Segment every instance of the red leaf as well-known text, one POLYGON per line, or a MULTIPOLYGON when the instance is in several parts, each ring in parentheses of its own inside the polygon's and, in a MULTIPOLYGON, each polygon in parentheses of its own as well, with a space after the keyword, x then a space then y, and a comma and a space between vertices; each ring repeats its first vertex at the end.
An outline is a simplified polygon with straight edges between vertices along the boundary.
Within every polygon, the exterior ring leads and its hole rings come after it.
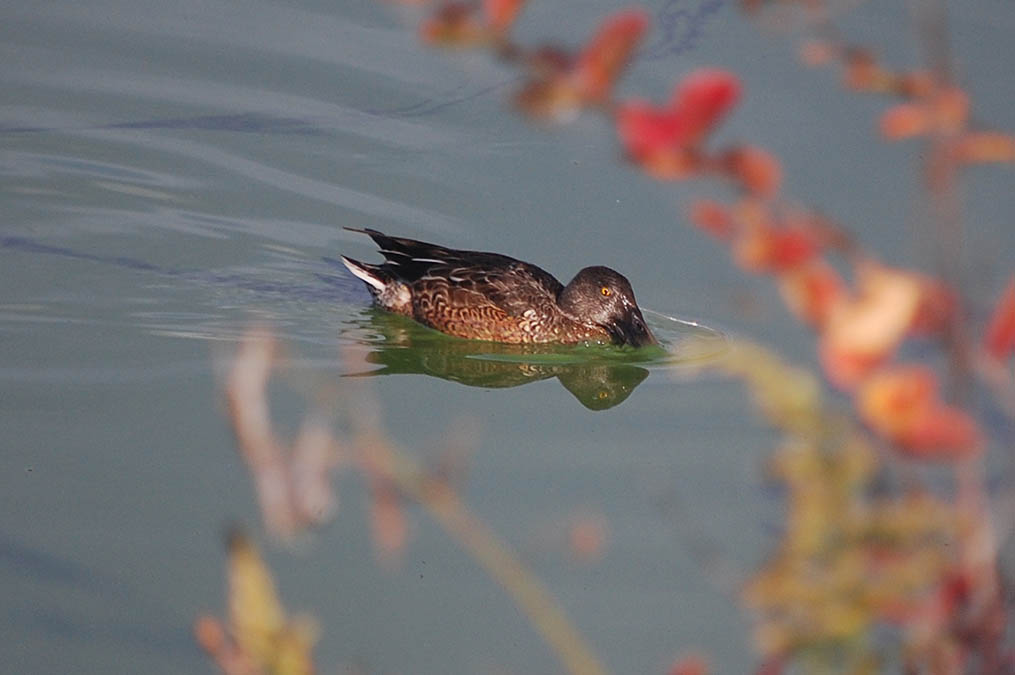
POLYGON ((637 100, 623 103, 618 109, 616 119, 618 135, 625 150, 635 160, 643 160, 655 152, 665 150, 679 143, 687 134, 683 132, 684 122, 667 109, 657 108, 645 101, 637 100))
POLYGON ((566 121, 576 116, 585 106, 609 103, 612 88, 646 29, 647 19, 643 11, 627 10, 607 19, 576 59, 552 47, 522 54, 521 58, 529 69, 532 78, 515 97, 514 102, 524 112, 532 116, 560 121, 566 121))
POLYGON ((919 277, 920 289, 920 298, 916 314, 910 327, 910 332, 915 335, 931 336, 943 333, 955 313, 958 303, 957 296, 953 289, 943 282, 930 277, 919 277))
POLYGON ((900 434, 897 440, 905 454, 926 459, 956 459, 978 452, 981 440, 981 436, 978 425, 972 417, 964 411, 954 407, 938 405, 920 423, 900 434))
POLYGON ((984 346, 990 355, 999 360, 1003 360, 1011 356, 1015 348, 1015 275, 1012 275, 1004 292, 999 300, 989 323, 984 340, 984 346))
POLYGON ((756 273, 771 272, 780 273, 794 268, 811 260, 820 252, 821 243, 813 230, 803 227, 781 227, 762 220, 744 228, 734 245, 734 254, 739 265, 748 271, 756 273))
POLYGON ((720 121, 736 102, 740 93, 740 84, 735 76, 725 71, 713 69, 703 69, 691 73, 677 85, 669 107, 657 107, 646 101, 635 100, 622 104, 617 111, 617 124, 618 134, 626 152, 636 160, 643 161, 654 154, 685 150, 697 146, 720 121))
POLYGON ((684 121, 687 138, 682 141, 688 143, 698 143, 713 129, 738 101, 741 93, 741 86, 738 78, 727 71, 719 69, 698 69, 683 79, 675 91, 670 106, 671 110, 684 121))

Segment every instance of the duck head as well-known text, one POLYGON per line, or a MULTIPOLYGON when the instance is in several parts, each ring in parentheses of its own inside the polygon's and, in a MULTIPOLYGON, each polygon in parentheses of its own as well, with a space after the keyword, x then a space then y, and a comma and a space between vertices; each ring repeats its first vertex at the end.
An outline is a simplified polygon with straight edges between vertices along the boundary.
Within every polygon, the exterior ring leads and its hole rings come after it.
POLYGON ((659 344, 648 327, 635 299, 634 293, 628 280, 616 271, 604 266, 595 266, 583 268, 559 294, 558 303, 562 310, 574 318, 584 323, 592 323, 607 331, 615 344, 622 345, 627 344, 637 347, 650 344, 659 344))

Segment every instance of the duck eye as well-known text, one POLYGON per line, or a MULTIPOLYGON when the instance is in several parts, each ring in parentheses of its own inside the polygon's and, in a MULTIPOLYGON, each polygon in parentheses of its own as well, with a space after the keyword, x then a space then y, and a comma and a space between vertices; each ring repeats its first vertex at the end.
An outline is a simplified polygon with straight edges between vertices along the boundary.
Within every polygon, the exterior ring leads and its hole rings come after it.
POLYGON ((608 297, 613 294, 610 288, 604 286, 600 288, 600 292, 604 297, 608 297))

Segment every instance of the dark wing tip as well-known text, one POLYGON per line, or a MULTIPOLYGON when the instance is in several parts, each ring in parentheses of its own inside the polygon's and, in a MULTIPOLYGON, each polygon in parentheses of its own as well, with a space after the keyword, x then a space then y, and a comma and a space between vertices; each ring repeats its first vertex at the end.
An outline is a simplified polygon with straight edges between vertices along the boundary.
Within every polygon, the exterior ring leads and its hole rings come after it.
POLYGON ((347 231, 363 234, 365 234, 376 240, 376 237, 386 237, 387 235, 377 230, 370 228, 359 228, 347 226, 343 226, 343 229, 347 231))

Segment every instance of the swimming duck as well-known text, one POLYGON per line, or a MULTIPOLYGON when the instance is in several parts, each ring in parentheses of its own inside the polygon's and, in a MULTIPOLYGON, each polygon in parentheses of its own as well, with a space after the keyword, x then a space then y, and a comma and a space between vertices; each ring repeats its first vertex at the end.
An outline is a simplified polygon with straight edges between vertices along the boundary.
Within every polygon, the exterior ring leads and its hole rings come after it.
POLYGON ((574 344, 584 342, 639 346, 658 343, 645 321, 628 279, 608 267, 596 266, 582 268, 566 286, 540 267, 495 253, 452 249, 407 238, 392 237, 375 230, 346 228, 372 237, 386 261, 369 265, 342 255, 342 261, 352 274, 365 282, 377 305, 389 311, 405 315, 427 326, 456 337, 516 344, 533 343, 574 344))

